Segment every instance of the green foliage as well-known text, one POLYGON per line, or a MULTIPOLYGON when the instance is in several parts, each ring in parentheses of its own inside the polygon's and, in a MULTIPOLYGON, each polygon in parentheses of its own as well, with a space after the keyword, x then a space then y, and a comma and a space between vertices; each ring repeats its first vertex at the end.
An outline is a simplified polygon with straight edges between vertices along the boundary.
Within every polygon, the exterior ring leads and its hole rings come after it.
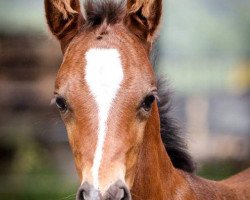
POLYGON ((75 199, 75 193, 79 184, 69 175, 66 175, 61 172, 51 156, 51 153, 42 145, 30 137, 21 135, 17 140, 13 140, 16 144, 16 152, 14 158, 9 167, 8 170, 3 170, 7 173, 0 173, 0 199, 3 200, 25 200, 30 199, 34 200, 47 199, 47 200, 52 199, 54 200, 59 199, 75 199))

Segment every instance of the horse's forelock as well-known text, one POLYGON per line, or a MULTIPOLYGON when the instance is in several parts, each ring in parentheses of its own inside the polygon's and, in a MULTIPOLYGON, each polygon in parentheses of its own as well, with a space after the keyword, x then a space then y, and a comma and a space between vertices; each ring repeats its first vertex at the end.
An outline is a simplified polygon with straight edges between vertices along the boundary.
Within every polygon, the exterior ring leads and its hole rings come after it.
POLYGON ((106 0, 96 1, 90 0, 86 0, 83 7, 84 9, 84 15, 85 21, 86 21, 84 26, 88 28, 95 27, 102 25, 104 22, 106 25, 110 25, 115 24, 121 21, 125 15, 126 9, 126 0, 116 0, 118 1, 106 0))

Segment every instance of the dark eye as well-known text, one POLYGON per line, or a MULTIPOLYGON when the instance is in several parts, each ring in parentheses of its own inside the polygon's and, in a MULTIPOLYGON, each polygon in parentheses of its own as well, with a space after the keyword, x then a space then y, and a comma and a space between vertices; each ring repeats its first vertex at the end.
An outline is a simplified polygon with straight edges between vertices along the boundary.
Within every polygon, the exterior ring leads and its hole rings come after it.
POLYGON ((155 99, 155 96, 153 95, 148 95, 144 100, 141 107, 146 111, 150 111, 150 110, 155 99))
POLYGON ((56 97, 55 103, 58 108, 61 112, 66 112, 68 108, 67 103, 65 99, 61 97, 56 97))

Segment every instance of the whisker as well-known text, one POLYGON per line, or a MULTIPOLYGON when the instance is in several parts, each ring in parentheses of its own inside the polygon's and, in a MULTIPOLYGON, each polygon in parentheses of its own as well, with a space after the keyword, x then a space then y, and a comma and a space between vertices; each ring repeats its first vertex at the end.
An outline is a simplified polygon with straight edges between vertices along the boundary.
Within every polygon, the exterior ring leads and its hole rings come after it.
MULTIPOLYGON (((65 197, 60 198, 56 199, 53 199, 54 200, 62 200, 75 199, 76 195, 75 193, 73 194, 71 194, 65 197)), ((51 199, 51 200, 52 200, 52 199, 51 199)))

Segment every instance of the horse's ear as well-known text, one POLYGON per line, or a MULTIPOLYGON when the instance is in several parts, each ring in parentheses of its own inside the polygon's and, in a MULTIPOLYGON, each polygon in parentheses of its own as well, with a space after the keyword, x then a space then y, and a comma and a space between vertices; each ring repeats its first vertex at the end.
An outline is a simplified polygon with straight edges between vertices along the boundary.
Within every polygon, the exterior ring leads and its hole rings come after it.
POLYGON ((46 17, 49 28, 53 35, 60 41, 62 50, 64 52, 66 47, 73 38, 77 33, 80 27, 84 22, 80 9, 80 4, 79 0, 44 0, 45 6, 46 17))
POLYGON ((127 15, 125 19, 125 22, 129 29, 135 34, 139 37, 146 40, 147 42, 152 43, 156 37, 156 35, 159 25, 161 17, 162 11, 162 0, 128 0, 127 3, 127 15))

